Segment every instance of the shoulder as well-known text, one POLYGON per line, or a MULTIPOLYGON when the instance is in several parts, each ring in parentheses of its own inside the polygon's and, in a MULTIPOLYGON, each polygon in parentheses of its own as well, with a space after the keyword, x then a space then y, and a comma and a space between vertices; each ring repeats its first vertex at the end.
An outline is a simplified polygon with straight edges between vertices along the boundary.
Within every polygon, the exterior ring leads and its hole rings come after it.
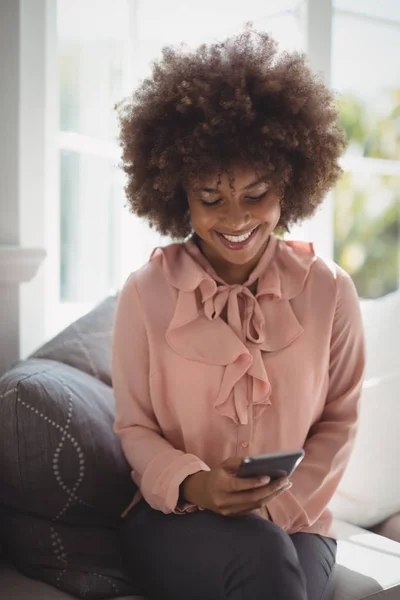
POLYGON ((181 258, 184 253, 183 245, 178 243, 174 243, 163 247, 155 247, 150 254, 148 261, 138 269, 130 273, 121 291, 125 291, 133 295, 137 295, 141 302, 145 303, 150 296, 165 297, 166 290, 171 289, 168 265, 176 264, 177 271, 180 269, 181 258))
POLYGON ((329 283, 335 293, 338 304, 345 298, 354 297, 358 297, 355 285, 351 276, 344 268, 332 260, 327 260, 317 255, 315 263, 315 276, 321 284, 329 283))
POLYGON ((312 261, 308 277, 310 286, 324 290, 329 293, 330 296, 334 296, 339 303, 342 297, 352 297, 357 296, 355 285, 349 273, 333 260, 326 259, 316 253, 313 243, 304 241, 292 240, 280 240, 281 244, 285 248, 284 252, 294 253, 298 258, 305 257, 312 258, 312 261))

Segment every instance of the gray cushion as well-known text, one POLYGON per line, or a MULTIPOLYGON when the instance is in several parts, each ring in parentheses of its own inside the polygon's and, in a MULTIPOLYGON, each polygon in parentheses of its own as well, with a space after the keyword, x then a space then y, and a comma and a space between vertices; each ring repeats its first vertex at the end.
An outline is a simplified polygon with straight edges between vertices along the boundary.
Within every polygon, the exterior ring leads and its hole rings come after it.
MULTIPOLYGON (((23 575, 10 562, 3 560, 0 556, 0 599, 5 600, 73 600, 74 596, 57 589, 50 585, 38 580, 34 580, 23 575)), ((119 597, 118 600, 146 600, 145 596, 132 595, 119 597)))
POLYGON ((101 381, 68 365, 45 359, 30 359, 18 364, 0 379, 0 470, 2 477, 0 484, 0 500, 4 509, 0 517, 6 553, 17 567, 26 575, 40 579, 81 598, 110 598, 137 593, 131 575, 123 570, 117 531, 122 511, 132 498, 137 489, 130 477, 130 468, 124 456, 118 439, 113 432, 114 406, 112 389, 101 381))
POLYGON ((93 376, 111 386, 111 353, 113 322, 118 295, 107 298, 92 310, 73 323, 33 353, 29 358, 48 358, 74 367, 93 376))

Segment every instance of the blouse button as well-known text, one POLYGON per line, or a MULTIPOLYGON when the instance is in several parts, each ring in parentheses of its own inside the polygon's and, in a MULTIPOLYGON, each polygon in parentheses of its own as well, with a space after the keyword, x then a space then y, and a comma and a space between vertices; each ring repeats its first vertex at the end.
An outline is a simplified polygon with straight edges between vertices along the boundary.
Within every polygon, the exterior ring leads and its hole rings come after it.
POLYGON ((243 448, 247 448, 249 445, 250 444, 246 441, 245 441, 241 443, 241 445, 243 448))

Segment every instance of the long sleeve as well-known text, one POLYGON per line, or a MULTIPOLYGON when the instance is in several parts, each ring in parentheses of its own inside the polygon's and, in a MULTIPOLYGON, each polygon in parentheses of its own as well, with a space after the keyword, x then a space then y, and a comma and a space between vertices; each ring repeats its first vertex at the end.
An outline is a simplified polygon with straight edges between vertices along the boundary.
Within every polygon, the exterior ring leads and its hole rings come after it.
POLYGON ((149 346, 145 319, 134 278, 135 274, 131 274, 120 291, 114 321, 112 352, 112 377, 115 401, 116 415, 113 430, 119 438, 126 458, 133 470, 131 476, 149 505, 165 513, 173 512, 177 514, 198 510, 197 506, 184 502, 179 503, 179 486, 187 476, 202 470, 210 470, 207 464, 196 456, 174 448, 164 437, 153 410, 149 382, 150 373, 149 346))
POLYGON ((311 526, 319 519, 339 484, 350 458, 358 423, 359 406, 365 366, 365 340, 359 301, 356 289, 349 275, 341 267, 336 267, 336 308, 332 328, 330 347, 329 386, 323 412, 320 419, 310 430, 304 447, 305 458, 290 478, 294 486, 266 504, 273 521, 282 528, 293 533, 311 526))

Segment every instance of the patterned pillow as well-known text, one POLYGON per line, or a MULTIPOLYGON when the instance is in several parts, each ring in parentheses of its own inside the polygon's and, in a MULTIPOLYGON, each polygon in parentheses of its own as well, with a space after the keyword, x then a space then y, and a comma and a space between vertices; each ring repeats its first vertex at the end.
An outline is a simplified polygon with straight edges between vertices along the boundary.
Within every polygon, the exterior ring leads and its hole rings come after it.
POLYGON ((122 565, 118 535, 121 513, 133 497, 136 488, 130 476, 130 468, 124 456, 118 439, 113 432, 114 406, 112 389, 100 380, 68 365, 45 359, 30 359, 20 363, 0 378, 0 500, 5 509, 0 514, 1 529, 6 553, 18 569, 28 576, 42 580, 78 597, 98 599, 129 595, 140 591, 122 565))
POLYGON ((29 358, 45 358, 54 360, 74 367, 93 376, 111 386, 111 355, 113 322, 118 295, 109 297, 89 312, 73 323, 48 342, 35 351, 29 358))

